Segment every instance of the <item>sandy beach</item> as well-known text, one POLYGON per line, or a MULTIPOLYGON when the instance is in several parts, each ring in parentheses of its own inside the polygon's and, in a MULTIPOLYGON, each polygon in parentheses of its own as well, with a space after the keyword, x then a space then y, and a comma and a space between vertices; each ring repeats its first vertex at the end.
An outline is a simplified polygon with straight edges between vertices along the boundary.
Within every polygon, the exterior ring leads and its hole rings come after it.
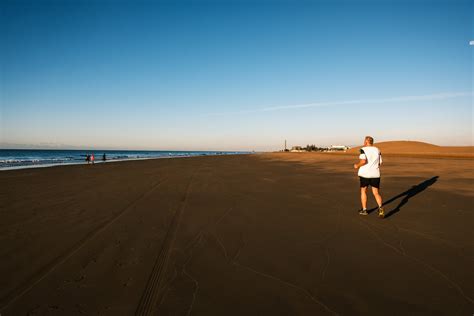
MULTIPOLYGON (((374 212, 365 217, 358 215, 359 203, 358 179, 352 165, 357 156, 313 153, 271 153, 263 154, 166 159, 5 171, 0 173, 0 311, 2 316, 23 315, 353 315, 361 314, 374 315, 471 315, 474 311, 474 236, 473 232, 474 160, 443 157, 386 157, 383 166, 382 191, 386 205, 387 218, 380 220, 374 212)), ((369 208, 376 204, 370 195, 369 208)))

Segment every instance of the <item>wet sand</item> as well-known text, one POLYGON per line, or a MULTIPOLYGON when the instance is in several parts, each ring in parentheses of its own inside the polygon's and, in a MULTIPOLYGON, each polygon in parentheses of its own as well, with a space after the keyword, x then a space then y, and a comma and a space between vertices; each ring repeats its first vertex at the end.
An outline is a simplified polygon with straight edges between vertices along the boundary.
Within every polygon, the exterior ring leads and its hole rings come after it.
MULTIPOLYGON (((378 315, 427 314, 432 315, 471 315, 474 311, 474 237, 473 233, 474 159, 388 157, 384 159, 382 191, 386 204, 387 219, 379 220, 374 212, 365 217, 358 215, 359 201, 358 179, 352 166, 355 157, 348 155, 275 153, 267 154, 136 161, 90 166, 73 166, 5 171, 0 173, 0 308, 1 315, 283 315, 367 314, 378 315)), ((370 196, 370 207, 376 206, 370 196)))

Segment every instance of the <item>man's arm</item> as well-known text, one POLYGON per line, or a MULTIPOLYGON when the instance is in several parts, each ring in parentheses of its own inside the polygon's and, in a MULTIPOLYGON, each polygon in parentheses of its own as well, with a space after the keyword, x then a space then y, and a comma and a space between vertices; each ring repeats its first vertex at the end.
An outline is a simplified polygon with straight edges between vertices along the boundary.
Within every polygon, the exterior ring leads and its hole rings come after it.
POLYGON ((359 163, 355 164, 354 165, 354 169, 357 169, 361 167, 366 164, 367 164, 367 158, 363 149, 361 147, 360 152, 359 159, 359 163))
POLYGON ((360 163, 354 164, 354 169, 357 169, 361 167, 366 164, 367 164, 367 160, 365 159, 360 159, 359 162, 360 163))

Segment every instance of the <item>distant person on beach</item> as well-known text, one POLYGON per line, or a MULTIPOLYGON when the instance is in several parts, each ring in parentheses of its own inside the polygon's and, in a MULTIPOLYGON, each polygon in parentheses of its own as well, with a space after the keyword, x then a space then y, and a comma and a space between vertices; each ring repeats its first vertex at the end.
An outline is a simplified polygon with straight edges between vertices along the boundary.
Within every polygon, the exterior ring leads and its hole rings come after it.
POLYGON ((90 156, 90 160, 93 165, 94 163, 94 159, 95 161, 94 154, 91 154, 90 156))
POLYGON ((104 152, 102 159, 105 163, 106 160, 106 155, 104 152))
POLYGON ((358 175, 360 180, 361 200, 362 208, 359 212, 360 215, 368 215, 367 208, 367 190, 370 185, 372 188, 372 192, 378 205, 378 214, 380 218, 384 218, 384 213, 382 197, 379 191, 380 187, 380 166, 382 163, 382 158, 380 150, 377 147, 373 146, 374 140, 371 136, 366 136, 364 142, 364 146, 360 149, 359 162, 360 163, 354 164, 354 168, 358 170, 358 175))
POLYGON ((90 156, 88 153, 86 156, 86 159, 85 159, 88 164, 90 163, 90 156))

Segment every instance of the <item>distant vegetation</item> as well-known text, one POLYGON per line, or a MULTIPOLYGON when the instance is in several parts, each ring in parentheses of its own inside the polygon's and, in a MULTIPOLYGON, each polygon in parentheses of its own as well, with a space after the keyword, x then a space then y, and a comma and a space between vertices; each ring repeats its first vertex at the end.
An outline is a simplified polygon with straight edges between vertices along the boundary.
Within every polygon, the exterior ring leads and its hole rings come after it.
POLYGON ((317 147, 317 146, 313 144, 309 144, 305 146, 307 147, 298 146, 294 146, 290 149, 292 150, 285 149, 284 151, 289 152, 319 152, 338 151, 345 151, 350 147, 342 146, 321 147, 317 147))

